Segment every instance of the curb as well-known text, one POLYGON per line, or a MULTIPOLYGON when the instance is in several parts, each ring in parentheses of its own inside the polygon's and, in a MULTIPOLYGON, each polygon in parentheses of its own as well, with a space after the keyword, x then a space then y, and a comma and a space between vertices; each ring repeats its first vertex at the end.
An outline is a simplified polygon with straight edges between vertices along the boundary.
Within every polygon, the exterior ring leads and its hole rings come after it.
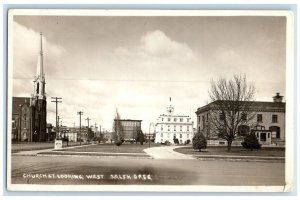
POLYGON ((116 155, 87 155, 77 154, 79 155, 73 154, 75 155, 63 154, 36 154, 38 155, 33 155, 31 156, 42 157, 91 157, 96 158, 94 157, 99 158, 118 158, 135 159, 153 159, 152 157, 148 156, 143 156, 145 157, 139 156, 132 156, 116 155))
POLYGON ((254 162, 285 162, 285 157, 250 157, 235 157, 213 156, 194 156, 196 159, 201 160, 212 161, 216 160, 229 161, 236 161, 249 162, 253 161, 254 162))

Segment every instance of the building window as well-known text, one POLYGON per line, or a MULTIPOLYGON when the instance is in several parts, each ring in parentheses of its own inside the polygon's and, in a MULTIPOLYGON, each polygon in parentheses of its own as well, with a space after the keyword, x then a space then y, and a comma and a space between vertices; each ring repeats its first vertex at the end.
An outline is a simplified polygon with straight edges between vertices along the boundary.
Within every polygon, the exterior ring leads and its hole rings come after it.
POLYGON ((208 118, 209 114, 207 112, 206 121, 208 121, 208 118))
POLYGON ((170 125, 168 125, 168 131, 170 131, 170 125))
POLYGON ((174 118, 174 122, 178 121, 177 120, 177 118, 174 118))
POLYGON ((187 131, 189 131, 189 126, 187 126, 187 131))
POLYGON ((180 134, 180 138, 182 138, 182 134, 180 134))
POLYGON ((266 141, 266 133, 261 133, 260 136, 260 140, 262 141, 266 141))
POLYGON ((187 134, 187 139, 189 139, 189 134, 187 134))
POLYGON ((242 113, 241 118, 244 122, 245 121, 247 120, 247 114, 246 113, 242 113))
POLYGON ((202 119, 203 128, 205 128, 205 116, 203 114, 202 119))
POLYGON ((189 122, 189 120, 191 119, 187 118, 187 122, 189 122))
POLYGON ((37 83, 37 88, 36 93, 39 94, 39 83, 37 83))
POLYGON ((169 123, 171 120, 171 118, 168 118, 169 123))
POLYGON ((182 131, 182 126, 180 126, 180 131, 182 131))
POLYGON ((174 124, 174 131, 176 131, 176 126, 174 124))
POLYGON ((183 122, 183 118, 180 118, 180 122, 183 122))
POLYGON ((257 114, 257 122, 262 122, 262 114, 257 114))
POLYGON ((272 115, 272 123, 277 123, 278 121, 278 116, 276 115, 272 115))
POLYGON ((240 125, 238 128, 238 135, 241 136, 245 136, 249 133, 250 129, 250 127, 246 125, 240 125))
POLYGON ((225 116, 224 113, 220 113, 219 116, 219 120, 225 120, 225 116))
POLYGON ((163 131, 163 125, 161 125, 161 131, 163 131))
POLYGON ((270 138, 270 133, 268 133, 268 138, 270 138))
POLYGON ((280 138, 280 127, 276 126, 272 126, 268 128, 270 129, 269 130, 273 132, 277 132, 275 134, 276 137, 274 138, 280 138))
POLYGON ((161 138, 163 138, 163 133, 161 133, 161 138))
POLYGON ((162 122, 164 119, 165 118, 162 118, 162 122))

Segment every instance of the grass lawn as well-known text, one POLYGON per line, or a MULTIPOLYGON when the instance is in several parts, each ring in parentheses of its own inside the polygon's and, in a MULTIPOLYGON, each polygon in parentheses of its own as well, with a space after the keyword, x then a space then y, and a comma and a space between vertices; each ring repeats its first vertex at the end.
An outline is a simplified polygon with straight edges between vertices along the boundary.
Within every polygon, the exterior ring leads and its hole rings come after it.
MULTIPOLYGON (((149 144, 145 143, 143 144, 145 145, 135 144, 125 143, 120 146, 116 146, 115 144, 99 144, 90 146, 67 149, 63 149, 59 151, 78 152, 100 152, 119 153, 144 153, 143 149, 148 148, 149 148, 149 144)), ((160 144, 151 143, 150 147, 155 147, 160 146, 160 144)))
MULTIPOLYGON (((12 151, 12 153, 15 153, 21 151, 39 150, 46 149, 54 149, 54 141, 52 142, 22 142, 12 143, 11 147, 12 151)), ((80 144, 79 142, 70 142, 69 141, 68 146, 76 146, 80 144)), ((63 142, 63 147, 65 147, 67 146, 67 142, 63 142)), ((82 144, 86 144, 84 143, 82 142, 82 144)))
POLYGON ((175 149, 174 150, 174 151, 185 154, 200 155, 217 155, 246 156, 256 156, 275 157, 285 157, 285 148, 272 148, 274 147, 266 148, 262 148, 259 150, 255 150, 251 151, 246 149, 242 147, 238 147, 234 146, 232 147, 230 152, 227 152, 227 147, 225 146, 210 146, 200 152, 197 150, 195 150, 191 147, 183 147, 175 149))

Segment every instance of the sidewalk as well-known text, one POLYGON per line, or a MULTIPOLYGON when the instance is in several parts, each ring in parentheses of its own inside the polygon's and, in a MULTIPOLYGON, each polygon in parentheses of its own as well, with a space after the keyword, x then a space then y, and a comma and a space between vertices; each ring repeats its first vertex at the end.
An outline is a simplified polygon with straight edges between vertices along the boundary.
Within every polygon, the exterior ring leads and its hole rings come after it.
POLYGON ((153 158, 156 159, 197 159, 191 155, 183 154, 173 151, 176 148, 183 147, 181 146, 166 146, 164 147, 156 147, 144 149, 144 153, 145 152, 153 158))
POLYGON ((83 152, 65 151, 61 151, 59 150, 68 149, 77 148, 95 145, 98 145, 96 144, 91 144, 87 145, 66 147, 65 147, 61 149, 45 149, 41 150, 23 151, 15 153, 12 153, 13 156, 67 156, 84 157, 89 156, 94 157, 92 156, 107 157, 119 157, 132 158, 136 158, 151 159, 151 158, 148 154, 144 153, 120 153, 100 152, 83 152))
MULTIPOLYGON (((21 151, 16 153, 12 153, 12 155, 17 156, 36 156, 41 153, 47 153, 45 152, 49 153, 58 151, 60 149, 56 149, 52 148, 50 149, 43 149, 39 150, 25 151, 21 151)), ((77 148, 87 146, 96 145, 94 144, 89 144, 89 145, 73 146, 68 147, 64 147, 61 149, 66 149, 77 148)))
POLYGON ((188 155, 196 157, 197 159, 204 160, 233 160, 238 161, 236 160, 249 161, 285 161, 285 157, 274 157, 256 156, 243 156, 225 155, 194 155, 188 154, 188 155))

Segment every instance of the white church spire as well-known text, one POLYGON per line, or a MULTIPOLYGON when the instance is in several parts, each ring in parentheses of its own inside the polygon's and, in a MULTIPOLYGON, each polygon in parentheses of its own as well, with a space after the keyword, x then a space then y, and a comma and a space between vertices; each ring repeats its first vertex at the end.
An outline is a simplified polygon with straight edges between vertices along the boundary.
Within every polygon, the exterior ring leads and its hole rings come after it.
POLYGON ((45 88, 45 77, 43 67, 43 42, 42 44, 43 36, 41 32, 40 35, 40 47, 38 58, 36 73, 36 75, 34 79, 34 91, 32 96, 38 99, 46 99, 45 88))
POLYGON ((44 78, 43 69, 43 53, 42 38, 42 33, 40 33, 40 51, 39 53, 37 66, 36 75, 37 79, 39 77, 43 79, 44 78))

